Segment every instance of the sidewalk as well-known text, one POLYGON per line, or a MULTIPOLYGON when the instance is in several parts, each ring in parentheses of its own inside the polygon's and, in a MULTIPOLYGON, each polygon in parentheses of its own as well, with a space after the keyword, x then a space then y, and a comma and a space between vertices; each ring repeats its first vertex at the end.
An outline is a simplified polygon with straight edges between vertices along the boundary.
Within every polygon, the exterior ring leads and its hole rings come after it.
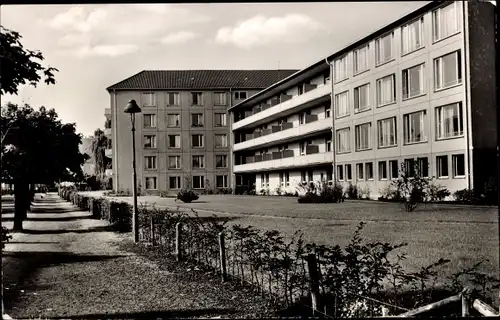
MULTIPOLYGON (((110 232, 106 221, 91 219, 90 213, 81 211, 69 203, 62 200, 55 194, 49 194, 41 200, 39 194, 24 224, 25 232, 13 234, 13 239, 6 245, 2 260, 4 268, 4 296, 6 313, 14 319, 35 317, 44 318, 87 318, 91 317, 122 318, 204 318, 209 317, 224 318, 264 316, 267 302, 251 294, 236 289, 233 284, 221 284, 218 277, 175 262, 164 261, 160 267, 147 258, 132 252, 141 252, 131 243, 130 235, 110 232)), ((13 216, 11 204, 4 202, 2 206, 2 224, 11 229, 13 216)))

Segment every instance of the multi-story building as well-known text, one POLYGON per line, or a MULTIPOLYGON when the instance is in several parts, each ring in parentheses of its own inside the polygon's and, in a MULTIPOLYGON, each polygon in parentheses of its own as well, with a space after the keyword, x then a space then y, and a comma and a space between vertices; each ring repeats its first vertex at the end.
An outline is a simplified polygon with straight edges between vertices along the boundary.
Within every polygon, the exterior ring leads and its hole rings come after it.
POLYGON ((112 150, 113 186, 114 190, 132 190, 132 150, 131 117, 123 111, 129 100, 135 99, 142 109, 142 113, 136 115, 136 128, 137 170, 138 184, 145 190, 152 192, 161 192, 176 193, 180 188, 191 187, 197 190, 202 190, 231 187, 231 177, 230 146, 227 112, 228 107, 293 74, 298 70, 171 70, 167 71, 143 71, 114 85, 107 88, 110 95, 112 150))
POLYGON ((257 192, 268 189, 271 194, 278 189, 294 193, 298 183, 317 180, 335 180, 345 185, 352 182, 362 189, 369 188, 372 197, 378 195, 397 176, 401 162, 409 165, 415 161, 419 163, 422 176, 436 177, 436 182, 452 191, 465 188, 482 189, 488 178, 496 176, 496 128, 494 6, 487 2, 473 4, 466 1, 458 2, 432 2, 424 6, 284 80, 273 85, 230 108, 234 120, 232 124, 235 185, 255 185, 257 192))
MULTIPOLYGON (((112 143, 113 137, 112 139, 111 118, 111 108, 105 108, 105 117, 104 130, 104 134, 107 139, 106 138, 107 143, 107 147, 105 150, 105 156, 111 159, 112 157, 112 143)), ((106 173, 105 171, 106 176, 112 176, 112 168, 106 169, 106 173)))

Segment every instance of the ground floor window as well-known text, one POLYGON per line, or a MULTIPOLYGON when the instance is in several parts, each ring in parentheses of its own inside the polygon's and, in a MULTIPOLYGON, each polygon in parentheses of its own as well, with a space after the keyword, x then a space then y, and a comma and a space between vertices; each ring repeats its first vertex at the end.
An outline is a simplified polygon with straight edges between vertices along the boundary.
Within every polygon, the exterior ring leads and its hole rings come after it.
POLYGON ((454 178, 458 178, 465 177, 465 155, 463 154, 459 154, 457 155, 452 155, 453 171, 453 176, 454 178))
POLYGON ((344 180, 344 176, 343 167, 342 165, 337 165, 337 177, 339 181, 343 181, 344 180))
POLYGON ((204 176, 193 176, 193 188, 196 189, 203 189, 204 187, 204 176))
POLYGON ((380 161, 379 164, 379 180, 386 180, 387 178, 387 162, 385 161, 380 161))
POLYGON ((399 167, 398 160, 391 160, 387 163, 389 163, 389 168, 390 178, 393 180, 398 178, 399 174, 399 167))
POLYGON ((448 156, 446 155, 442 156, 437 156, 436 159, 436 174, 438 178, 447 178, 448 176, 448 156))
POLYGON ((226 175, 217 175, 216 178, 216 187, 219 188, 227 188, 228 186, 228 176, 226 175))
POLYGON ((352 180, 352 168, 351 164, 346 164, 345 167, 345 172, 347 180, 350 181, 352 180))
POLYGON ((181 177, 179 176, 173 176, 169 177, 169 188, 172 189, 180 189, 181 187, 181 177))
POLYGON ((363 181, 364 179, 364 174, 363 165, 362 163, 358 163, 356 166, 357 176, 357 180, 359 181, 363 181))
POLYGON ((157 178, 155 177, 146 177, 145 180, 145 189, 148 190, 156 190, 157 188, 157 178))

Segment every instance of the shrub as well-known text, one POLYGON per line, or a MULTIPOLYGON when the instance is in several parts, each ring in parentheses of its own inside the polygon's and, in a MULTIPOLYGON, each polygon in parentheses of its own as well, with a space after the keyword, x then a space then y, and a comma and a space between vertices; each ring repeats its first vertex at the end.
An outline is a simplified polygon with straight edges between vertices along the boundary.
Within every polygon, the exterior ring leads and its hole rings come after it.
POLYGON ((394 197, 398 197, 401 202, 401 206, 405 211, 410 212, 416 209, 419 204, 425 201, 426 193, 431 179, 421 176, 421 169, 416 160, 413 160, 413 167, 406 167, 405 163, 402 163, 400 169, 398 179, 391 182, 395 192, 394 197))
POLYGON ((450 196, 450 191, 444 187, 439 185, 429 184, 427 189, 426 192, 426 201, 433 202, 443 201, 446 197, 450 196))
POLYGON ((341 184, 335 183, 332 187, 325 181, 321 182, 312 182, 308 184, 298 187, 302 191, 303 195, 298 197, 298 203, 334 203, 343 201, 343 192, 341 184))
POLYGON ((197 193, 194 190, 190 189, 182 189, 178 192, 177 197, 177 199, 182 201, 186 203, 190 203, 191 202, 199 199, 199 197, 197 193))
POLYGON ((1 249, 3 250, 5 246, 5 244, 11 240, 12 239, 12 235, 10 235, 8 230, 6 227, 2 226, 1 229, 1 244, 2 242, 1 249))
POLYGON ((458 190, 453 194, 455 199, 458 203, 465 204, 475 204, 479 200, 475 193, 473 189, 469 189, 465 188, 467 189, 458 190))
POLYGON ((349 183, 348 188, 347 186, 346 194, 349 199, 357 199, 359 198, 357 186, 352 184, 353 183, 349 183))
POLYGON ((497 205, 498 203, 498 186, 497 179, 492 177, 490 177, 485 183, 483 189, 482 197, 485 204, 492 205, 497 205))

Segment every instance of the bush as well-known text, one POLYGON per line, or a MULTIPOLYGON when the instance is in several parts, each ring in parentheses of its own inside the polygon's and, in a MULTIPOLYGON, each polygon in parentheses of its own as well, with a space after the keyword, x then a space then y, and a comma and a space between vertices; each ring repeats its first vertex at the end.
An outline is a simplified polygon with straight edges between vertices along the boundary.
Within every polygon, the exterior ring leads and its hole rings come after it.
POLYGON ((473 189, 469 189, 465 188, 467 189, 458 190, 453 194, 455 199, 458 203, 465 204, 473 204, 477 203, 479 199, 478 198, 475 193, 473 189))
POLYGON ((427 189, 426 192, 426 201, 431 202, 437 202, 442 201, 451 194, 449 190, 439 185, 430 184, 427 189))
POLYGON ((185 203, 189 203, 193 201, 198 200, 199 198, 198 194, 193 190, 191 189, 182 189, 178 192, 176 200, 177 198, 185 203))
POLYGON ((346 194, 349 199, 357 199, 359 198, 357 186, 352 184, 353 183, 349 183, 348 188, 347 186, 346 194))
POLYGON ((416 209, 419 204, 425 201, 426 195, 426 191, 429 187, 430 179, 421 176, 421 169, 416 159, 413 162, 413 167, 406 167, 405 163, 401 163, 398 179, 391 183, 394 190, 393 198, 398 198, 401 202, 401 206, 405 211, 410 212, 416 209))
POLYGON ((304 186, 299 187, 304 194, 298 198, 298 203, 334 203, 343 201, 343 192, 341 184, 336 183, 332 186, 328 185, 329 182, 323 181, 316 183, 312 182, 304 186))
POLYGON ((3 250, 5 246, 5 244, 11 240, 12 239, 12 235, 10 235, 8 230, 6 227, 2 226, 1 229, 1 244, 2 242, 1 249, 3 250))

